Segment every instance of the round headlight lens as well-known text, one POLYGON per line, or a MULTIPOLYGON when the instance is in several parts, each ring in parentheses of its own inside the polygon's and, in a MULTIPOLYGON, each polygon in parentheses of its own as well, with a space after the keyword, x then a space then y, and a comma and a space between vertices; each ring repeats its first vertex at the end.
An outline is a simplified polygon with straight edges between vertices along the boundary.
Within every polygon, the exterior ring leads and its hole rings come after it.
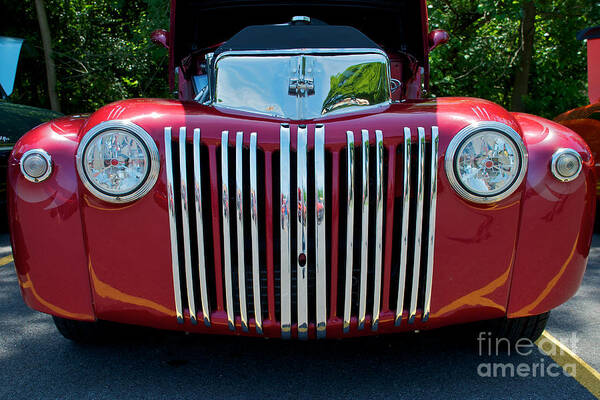
POLYGON ((465 140, 459 148, 456 158, 456 172, 460 181, 467 190, 481 196, 493 196, 506 190, 514 181, 519 171, 520 161, 515 143, 504 135, 493 131, 484 131, 475 134, 465 140))
POLYGON ((78 152, 78 168, 81 179, 87 188, 96 196, 106 201, 119 203, 138 199, 147 193, 157 180, 159 166, 158 151, 153 140, 143 129, 136 125, 125 121, 110 121, 98 125, 90 130, 81 142, 78 152))
POLYGON ((469 200, 480 203, 490 203, 505 198, 514 192, 523 179, 527 165, 527 156, 524 145, 519 135, 513 130, 504 124, 493 122, 483 122, 466 127, 454 137, 449 146, 446 156, 446 171, 453 188, 463 197, 469 200))
POLYGON ((88 178, 97 189, 108 194, 120 196, 131 192, 138 188, 147 175, 149 168, 149 156, 148 151, 140 139, 128 132, 117 130, 110 130, 102 133, 94 137, 87 146, 84 153, 83 163, 85 172, 88 178))

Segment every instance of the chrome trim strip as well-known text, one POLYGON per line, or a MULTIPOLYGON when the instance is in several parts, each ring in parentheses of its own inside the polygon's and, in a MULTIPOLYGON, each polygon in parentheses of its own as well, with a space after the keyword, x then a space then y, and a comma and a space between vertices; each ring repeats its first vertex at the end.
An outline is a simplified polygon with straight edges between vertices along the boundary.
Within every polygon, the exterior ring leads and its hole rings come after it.
POLYGON ((177 321, 180 325, 184 323, 182 303, 182 297, 180 279, 177 236, 176 215, 174 195, 173 170, 172 159, 171 136, 171 127, 165 127, 164 131, 165 151, 165 161, 167 185, 167 194, 169 217, 170 234, 171 242, 171 252, 174 294, 175 308, 177 321))
POLYGON ((348 207, 347 211, 346 232, 346 256, 345 295, 343 329, 344 333, 348 333, 350 329, 351 315, 352 277, 353 273, 353 255, 354 233, 354 198, 355 190, 354 186, 355 178, 355 160, 354 133, 351 131, 347 131, 347 201, 348 207))
POLYGON ((423 127, 418 127, 418 163, 417 165, 418 171, 416 213, 415 238, 414 252, 413 271, 412 287, 410 308, 409 319, 409 323, 413 323, 416 317, 420 271, 421 252, 422 240, 423 209, 424 197, 425 163, 425 131, 423 127))
POLYGON ((187 172, 186 149, 186 127, 181 127, 179 133, 179 158, 180 180, 180 189, 181 211, 183 233, 184 255, 184 260, 188 305, 190 316, 190 320, 193 324, 197 324, 197 311, 195 303, 195 298, 191 260, 191 248, 189 226, 189 215, 187 185, 187 172))
POLYGON ((326 253, 326 209, 325 186, 325 126, 319 123, 315 128, 315 209, 315 235, 316 267, 316 324, 317 338, 325 338, 326 334, 327 306, 327 276, 326 253))
POLYGON ((439 137, 438 126, 433 126, 431 129, 432 136, 431 143, 432 152, 431 165, 431 170, 430 199, 428 225, 428 240, 427 267, 425 293, 424 307, 423 311, 422 322, 426 322, 429 318, 431 301, 434 260, 435 231, 436 219, 437 193, 437 181, 438 159, 439 137))
POLYGON ((212 65, 217 65, 222 58, 234 56, 262 56, 285 55, 311 55, 315 54, 322 55, 358 54, 376 54, 385 57, 389 64, 389 55, 382 50, 373 48, 316 48, 312 49, 301 48, 297 49, 283 49, 261 50, 233 50, 225 51, 219 54, 212 65))
POLYGON ((280 130, 280 255, 280 280, 281 329, 282 338, 287 339, 291 338, 291 262, 290 258, 291 250, 290 223, 290 201, 291 197, 290 188, 290 128, 288 124, 282 124, 280 130))
POLYGON ((307 254, 308 250, 307 245, 308 238, 307 217, 307 133, 307 127, 303 125, 298 126, 297 141, 297 228, 297 309, 298 337, 301 339, 308 339, 308 275, 307 254), (304 258, 304 263, 299 262, 302 254, 304 258))
POLYGON ((403 191, 403 206, 401 240, 399 276, 398 293, 396 310, 395 325, 399 326, 402 320, 404 305, 405 283, 406 279, 407 259, 410 209, 410 202, 411 152, 411 129, 405 126, 404 131, 404 158, 403 191))
POLYGON ((235 320, 233 306, 232 268, 231 264, 230 224, 229 189, 228 158, 228 151, 229 131, 222 131, 221 152, 221 173, 222 183, 221 200, 223 231, 223 249, 226 301, 226 308, 228 323, 229 330, 235 330, 235 320))
POLYGON ((245 274, 244 223, 243 200, 243 132, 239 131, 236 134, 236 213, 237 219, 236 223, 237 237, 237 257, 238 263, 237 267, 238 275, 238 291, 240 307, 240 313, 241 327, 244 332, 248 332, 248 323, 246 297, 245 284, 246 283, 245 274))
POLYGON ((384 186, 383 177, 384 159, 383 134, 381 130, 376 130, 376 212, 375 229, 376 233, 375 254, 375 267, 373 303, 372 326, 373 331, 377 331, 379 320, 381 303, 382 269, 383 237, 383 198, 384 186))
POLYGON ((260 290, 259 248, 258 225, 257 174, 257 133, 253 131, 250 135, 250 196, 251 218, 252 259, 253 287, 253 296, 254 310, 256 330, 258 334, 263 334, 260 290))
POLYGON ((361 237, 361 267, 360 280, 359 305, 358 328, 360 330, 364 329, 366 314, 367 280, 368 258, 368 237, 369 215, 369 134, 368 130, 362 130, 362 195, 361 212, 362 216, 361 237))
POLYGON ((198 256, 198 268, 200 284, 201 304, 204 323, 207 327, 211 327, 210 316, 210 306, 208 296, 205 259, 203 223, 202 208, 202 200, 200 162, 201 141, 200 140, 200 129, 196 128, 193 132, 193 150, 194 172, 194 184, 197 240, 198 256))

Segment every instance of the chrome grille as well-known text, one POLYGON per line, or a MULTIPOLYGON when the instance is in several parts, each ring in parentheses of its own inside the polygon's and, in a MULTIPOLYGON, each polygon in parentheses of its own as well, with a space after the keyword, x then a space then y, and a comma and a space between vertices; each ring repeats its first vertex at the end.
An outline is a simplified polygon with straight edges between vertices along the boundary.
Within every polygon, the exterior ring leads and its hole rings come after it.
POLYGON ((165 128, 165 153, 175 304, 178 321, 183 324, 188 311, 191 324, 201 316, 206 326, 211 326, 211 311, 217 306, 216 293, 224 286, 224 305, 229 329, 263 333, 263 319, 279 319, 282 337, 289 338, 295 325, 300 339, 307 339, 312 325, 317 337, 325 337, 328 321, 341 315, 344 333, 350 332, 354 318, 357 329, 378 330, 381 313, 393 313, 396 325, 400 325, 406 311, 408 323, 413 323, 421 310, 422 322, 429 318, 432 291, 438 158, 438 128, 433 126, 429 137, 424 128, 417 128, 417 143, 411 143, 411 130, 404 127, 401 145, 387 144, 383 130, 346 131, 346 148, 334 154, 327 147, 324 125, 308 126, 281 124, 279 152, 266 154, 260 150, 260 132, 221 132, 220 146, 206 158, 200 128, 193 129, 193 137, 188 137, 184 126, 174 138, 170 127, 165 128), (278 166, 266 179, 269 186, 280 190, 274 196, 274 209, 268 209, 259 179, 265 175, 264 166, 271 161, 278 166), (274 246, 267 246, 266 231, 261 219, 262 213, 274 216, 273 224, 274 246), (220 230, 223 265, 220 271, 214 244, 215 228, 220 230), (271 288, 264 260, 270 257, 275 260, 274 280, 271 288), (334 208, 340 238, 333 241, 331 229, 334 208), (268 297, 268 308, 277 307, 277 314, 267 313, 267 294, 271 289, 277 292, 275 297, 268 297), (218 204, 205 192, 218 187, 218 204), (334 254, 341 267, 333 271, 331 263, 334 254), (345 204, 332 204, 329 197, 346 200, 345 204), (217 220, 206 217, 216 212, 221 215, 217 220), (297 138, 295 150, 292 146, 291 134, 297 138), (211 183, 203 182, 202 176, 209 176, 211 183), (396 198, 395 185, 402 188, 396 198), (395 177, 395 169, 403 172, 395 177), (271 247, 273 254, 265 255, 271 247), (211 225, 220 221, 220 227, 211 225), (334 241, 335 248, 328 247, 334 241))

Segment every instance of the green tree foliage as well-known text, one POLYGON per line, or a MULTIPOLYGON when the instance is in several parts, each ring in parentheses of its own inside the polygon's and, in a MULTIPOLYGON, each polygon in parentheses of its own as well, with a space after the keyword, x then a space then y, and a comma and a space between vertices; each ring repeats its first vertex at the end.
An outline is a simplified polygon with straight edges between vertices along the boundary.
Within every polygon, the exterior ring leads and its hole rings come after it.
MULTIPOLYGON (((58 92, 62 110, 67 113, 90 112, 109 102, 124 98, 141 97, 168 97, 167 74, 167 51, 150 43, 149 34, 155 29, 169 27, 169 0, 45 0, 52 37, 58 80, 58 92)), ((434 51, 431 56, 432 83, 430 93, 436 96, 470 96, 490 99, 508 108, 511 102, 512 88, 521 53, 519 28, 524 0, 429 0, 430 29, 446 29, 451 35, 450 42, 434 51)), ((595 0, 535 0, 536 10, 534 53, 529 82, 529 93, 524 100, 526 111, 549 117, 574 107, 586 104, 586 59, 585 44, 577 41, 574 36, 578 30, 600 23, 600 8, 595 0)), ((41 40, 33 0, 2 0, 2 35, 26 38, 11 101, 49 108, 41 40)))
MULTIPOLYGON (((66 113, 90 112, 109 102, 124 98, 139 97, 168 97, 167 80, 167 51, 150 43, 149 34, 155 29, 169 27, 168 1, 162 0, 45 0, 52 37, 58 80, 57 89, 62 110, 66 113)), ((26 39, 19 63, 12 102, 29 104, 49 108, 46 92, 46 80, 43 62, 43 54, 33 0, 17 1, 4 0, 4 18, 11 17, 5 21, 2 34, 26 39)))
MULTIPOLYGON (((429 5, 430 29, 446 29, 452 38, 448 44, 434 51, 431 56, 432 85, 431 92, 437 96, 459 95, 486 98, 509 108, 515 74, 521 52, 520 43, 520 24, 523 2, 518 0, 430 0, 429 5)), ((529 79, 529 93, 524 100, 526 112, 551 117, 575 107, 587 104, 587 63, 585 43, 576 40, 575 35, 580 30, 600 23, 600 8, 595 0, 535 0, 536 10, 533 63, 529 79)))

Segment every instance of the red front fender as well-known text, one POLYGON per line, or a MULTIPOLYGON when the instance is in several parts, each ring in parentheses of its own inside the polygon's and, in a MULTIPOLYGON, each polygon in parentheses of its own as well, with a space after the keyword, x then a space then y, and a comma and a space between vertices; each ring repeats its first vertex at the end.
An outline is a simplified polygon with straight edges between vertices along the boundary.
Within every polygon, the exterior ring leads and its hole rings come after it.
POLYGON ((596 179, 593 169, 594 163, 589 147, 579 136, 566 127, 542 118, 525 114, 514 114, 524 133, 524 138, 529 154, 529 165, 522 205, 519 235, 508 308, 508 317, 520 317, 539 314, 548 311, 569 299, 578 289, 584 274, 592 238, 595 207, 595 195, 596 179), (572 182, 560 182, 552 176, 549 164, 553 153, 563 146, 578 151, 584 162, 581 175, 572 182))
POLYGON ((77 133, 85 120, 81 118, 65 117, 41 125, 22 137, 16 145, 9 159, 8 178, 8 197, 12 246, 18 278, 24 300, 31 308, 61 317, 79 320, 95 320, 88 274, 88 261, 83 234, 80 207, 81 200, 77 174, 75 167, 75 155, 79 141, 77 133), (25 179, 21 173, 18 164, 23 153, 34 148, 43 148, 52 155, 53 172, 43 184, 33 184, 25 179))

